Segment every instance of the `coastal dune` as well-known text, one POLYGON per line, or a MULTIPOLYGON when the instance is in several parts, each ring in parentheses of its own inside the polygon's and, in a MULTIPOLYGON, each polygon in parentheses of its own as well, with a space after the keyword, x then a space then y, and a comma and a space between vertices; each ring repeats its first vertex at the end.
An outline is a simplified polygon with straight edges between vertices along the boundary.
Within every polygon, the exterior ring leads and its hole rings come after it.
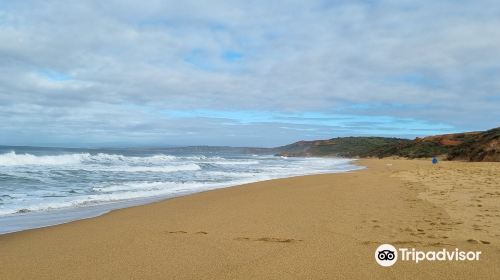
POLYGON ((205 192, 126 209, 117 210, 102 216, 55 226, 9 234, 0 235, 0 279, 403 279, 497 279, 500 274, 498 263, 500 254, 500 163, 443 162, 432 166, 429 161, 393 159, 381 160, 369 159, 358 162, 368 169, 345 173, 314 175, 272 180, 205 192), (481 259, 476 261, 397 262, 393 267, 380 267, 374 259, 375 248, 384 243, 426 251, 458 248, 465 251, 481 251, 481 259))

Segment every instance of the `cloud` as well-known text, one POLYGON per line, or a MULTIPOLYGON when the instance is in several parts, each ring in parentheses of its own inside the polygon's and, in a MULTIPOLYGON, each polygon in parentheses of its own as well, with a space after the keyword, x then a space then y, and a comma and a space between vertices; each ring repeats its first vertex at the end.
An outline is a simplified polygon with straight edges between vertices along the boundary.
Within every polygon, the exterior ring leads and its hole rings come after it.
POLYGON ((188 140, 195 144, 237 144, 250 142, 259 145, 281 144, 298 139, 342 135, 380 134, 410 137, 441 132, 482 129, 498 126, 500 83, 497 78, 500 73, 500 7, 490 0, 472 1, 403 1, 213 1, 209 4, 196 1, 92 1, 66 2, 50 1, 8 1, 0 4, 0 124, 0 143, 8 144, 41 142, 66 144, 71 141, 79 144, 104 142, 181 144, 188 140), (183 110, 192 114, 181 118, 163 113, 183 110), (311 113, 322 114, 325 120, 304 120, 311 113), (350 125, 339 126, 340 115, 352 119, 350 125), (405 120, 411 120, 411 129, 404 129, 405 120), (253 120, 252 116, 263 119, 270 119, 263 122, 253 120), (248 118, 246 122, 234 114, 248 118), (290 118, 302 119, 299 123, 290 118))

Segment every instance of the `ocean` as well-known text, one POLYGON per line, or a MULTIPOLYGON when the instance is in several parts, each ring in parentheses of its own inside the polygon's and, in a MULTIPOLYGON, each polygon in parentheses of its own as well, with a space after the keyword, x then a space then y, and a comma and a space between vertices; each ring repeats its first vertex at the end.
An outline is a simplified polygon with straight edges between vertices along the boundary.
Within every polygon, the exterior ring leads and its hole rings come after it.
POLYGON ((188 194, 247 183, 271 179, 311 174, 344 172, 363 168, 354 164, 352 159, 334 158, 288 158, 272 155, 247 153, 244 149, 200 147, 154 149, 73 149, 0 146, 0 234, 62 223, 97 216, 112 210, 188 194))

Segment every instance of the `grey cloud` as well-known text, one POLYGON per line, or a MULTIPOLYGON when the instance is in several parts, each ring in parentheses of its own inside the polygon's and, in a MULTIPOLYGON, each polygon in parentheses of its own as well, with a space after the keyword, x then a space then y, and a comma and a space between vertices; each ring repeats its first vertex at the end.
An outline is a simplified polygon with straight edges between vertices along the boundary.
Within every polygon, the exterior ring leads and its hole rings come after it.
MULTIPOLYGON (((135 130, 173 136, 168 131, 205 133, 207 137, 226 128, 221 121, 196 120, 200 125, 177 127, 174 120, 141 113, 131 117, 124 113, 128 105, 148 106, 156 110, 169 109, 261 110, 292 113, 306 111, 412 118, 451 125, 458 129, 483 129, 498 125, 500 118, 498 97, 500 88, 497 77, 500 73, 500 7, 493 1, 403 1, 230 1, 181 1, 50 1, 13 1, 1 3, 0 10, 0 109, 5 122, 27 126, 30 121, 46 127, 71 123, 83 130, 102 126, 102 131, 122 136, 135 130), (67 81, 52 81, 40 72, 46 69, 69 76, 67 81), (242 53, 243 58, 235 63, 221 57, 227 50, 242 53), (353 104, 404 104, 401 108, 386 106, 351 108, 353 104), (201 54, 199 61, 187 62, 188 57, 198 50, 201 54), (102 122, 103 118, 112 119, 124 126, 102 122), (434 82, 412 80, 412 76, 421 76, 434 82), (94 110, 105 111, 109 116, 98 115, 94 110), (201 123, 211 128, 207 132, 201 123)), ((280 126, 294 128, 286 123, 252 125, 255 131, 264 132, 280 126)), ((2 134, 13 133, 4 122, 0 127, 2 134)), ((282 139, 299 136, 286 131, 282 139)), ((343 134, 341 127, 327 133, 343 134)), ((359 126, 352 134, 363 133, 359 126)))

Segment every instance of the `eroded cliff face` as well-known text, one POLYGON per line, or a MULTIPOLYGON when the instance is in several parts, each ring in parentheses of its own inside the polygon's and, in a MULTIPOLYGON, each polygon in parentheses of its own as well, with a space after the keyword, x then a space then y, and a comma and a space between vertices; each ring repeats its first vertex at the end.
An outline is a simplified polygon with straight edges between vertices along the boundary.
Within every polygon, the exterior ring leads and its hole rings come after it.
POLYGON ((474 135, 459 145, 448 154, 448 159, 453 160, 483 161, 490 161, 500 162, 500 127, 495 129, 489 130, 484 132, 478 133, 474 135))

